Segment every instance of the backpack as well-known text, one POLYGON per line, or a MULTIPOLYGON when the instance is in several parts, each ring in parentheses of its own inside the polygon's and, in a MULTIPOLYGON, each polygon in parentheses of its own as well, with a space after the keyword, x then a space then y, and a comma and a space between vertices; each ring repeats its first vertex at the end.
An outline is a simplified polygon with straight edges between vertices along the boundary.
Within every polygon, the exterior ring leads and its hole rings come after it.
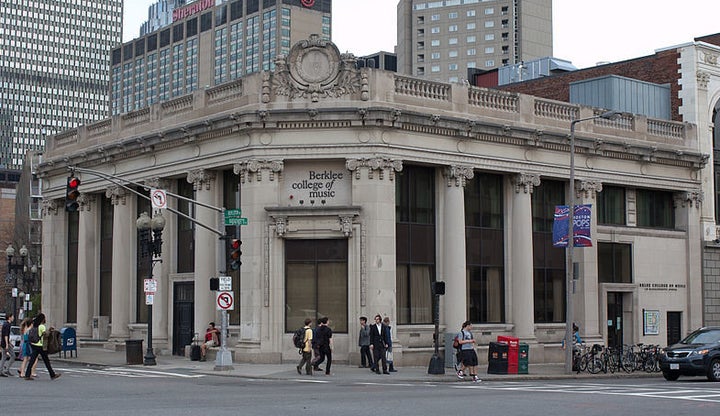
POLYGON ((456 335, 453 340, 453 348, 458 349, 462 346, 461 345, 459 342, 459 338, 458 335, 460 334, 456 334, 456 335))
POLYGON ((48 354, 54 354, 60 352, 62 344, 61 341, 61 337, 60 332, 54 329, 49 329, 43 336, 47 335, 44 341, 43 346, 48 354))
POLYGON ((39 342, 40 341, 40 337, 38 332, 38 328, 34 327, 33 327, 29 330, 28 335, 28 340, 31 344, 35 344, 39 342))
POLYGON ((307 328, 304 327, 297 329, 294 333, 292 338, 294 346, 302 350, 305 346, 305 335, 306 329, 307 328))

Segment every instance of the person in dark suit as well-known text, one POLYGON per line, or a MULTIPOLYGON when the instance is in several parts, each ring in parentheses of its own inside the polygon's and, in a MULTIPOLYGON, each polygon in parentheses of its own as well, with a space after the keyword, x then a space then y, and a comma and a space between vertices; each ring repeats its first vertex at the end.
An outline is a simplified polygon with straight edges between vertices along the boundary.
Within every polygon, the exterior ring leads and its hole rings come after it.
POLYGON ((382 361, 382 374, 390 374, 387 370, 386 352, 389 344, 387 327, 382 323, 382 319, 380 315, 376 315, 374 319, 374 324, 370 326, 370 348, 373 354, 374 363, 372 369, 375 373, 380 374, 379 367, 379 362, 382 361))

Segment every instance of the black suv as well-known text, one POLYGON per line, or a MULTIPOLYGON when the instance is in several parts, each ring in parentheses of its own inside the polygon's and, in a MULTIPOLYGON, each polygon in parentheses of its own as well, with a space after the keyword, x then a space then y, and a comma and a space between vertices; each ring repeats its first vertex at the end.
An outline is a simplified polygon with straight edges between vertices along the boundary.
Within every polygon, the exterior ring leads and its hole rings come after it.
POLYGON ((674 381, 681 376, 700 376, 705 375, 710 381, 720 381, 720 327, 707 327, 698 329, 679 342, 666 348, 660 357, 660 366, 665 380, 674 381))

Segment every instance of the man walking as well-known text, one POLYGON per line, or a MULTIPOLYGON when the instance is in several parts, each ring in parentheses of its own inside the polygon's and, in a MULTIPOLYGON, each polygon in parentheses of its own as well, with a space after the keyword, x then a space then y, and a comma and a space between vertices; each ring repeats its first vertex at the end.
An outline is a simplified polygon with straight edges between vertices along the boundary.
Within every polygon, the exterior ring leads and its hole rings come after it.
POLYGON ((327 358, 327 361, 325 369, 325 375, 331 375, 332 353, 332 331, 328 324, 329 319, 326 317, 320 318, 320 323, 317 328, 316 333, 317 338, 316 343, 320 354, 317 360, 315 361, 313 370, 320 371, 319 365, 327 358))
POLYGON ((11 326, 14 319, 13 312, 7 315, 0 331, 0 354, 2 357, 0 360, 0 376, 5 377, 10 377, 10 369, 15 360, 13 345, 10 342, 10 336, 11 326))
POLYGON ((304 336, 304 342, 302 350, 302 358, 300 362, 296 367, 298 374, 302 374, 301 368, 305 365, 305 371, 307 375, 312 375, 312 349, 313 331, 311 328, 312 319, 308 318, 304 322, 305 335, 304 336))
POLYGON ((387 370, 387 365, 386 352, 388 345, 388 341, 387 337, 388 331, 386 326, 382 323, 382 319, 380 315, 376 315, 374 319, 375 323, 370 328, 370 348, 373 352, 374 362, 372 369, 375 373, 380 374, 379 367, 379 362, 382 361, 382 374, 390 374, 387 370))
POLYGON ((358 368, 365 368, 369 366, 372 367, 374 362, 370 353, 370 333, 369 328, 367 325, 367 318, 363 316, 359 318, 361 327, 359 332, 358 345, 360 348, 361 360, 361 364, 358 368))

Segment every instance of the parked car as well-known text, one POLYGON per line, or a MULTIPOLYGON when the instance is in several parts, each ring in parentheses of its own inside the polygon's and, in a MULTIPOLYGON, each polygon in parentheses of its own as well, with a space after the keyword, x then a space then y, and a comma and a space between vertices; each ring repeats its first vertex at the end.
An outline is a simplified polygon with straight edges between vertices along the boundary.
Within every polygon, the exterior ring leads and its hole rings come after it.
POLYGON ((13 347, 16 358, 20 355, 20 348, 22 337, 19 326, 11 326, 11 330, 9 338, 10 342, 13 347))
POLYGON ((667 347, 660 356, 660 367, 665 379, 669 381, 675 381, 681 376, 705 376, 712 381, 720 381, 720 327, 705 327, 694 331, 678 343, 667 347))

